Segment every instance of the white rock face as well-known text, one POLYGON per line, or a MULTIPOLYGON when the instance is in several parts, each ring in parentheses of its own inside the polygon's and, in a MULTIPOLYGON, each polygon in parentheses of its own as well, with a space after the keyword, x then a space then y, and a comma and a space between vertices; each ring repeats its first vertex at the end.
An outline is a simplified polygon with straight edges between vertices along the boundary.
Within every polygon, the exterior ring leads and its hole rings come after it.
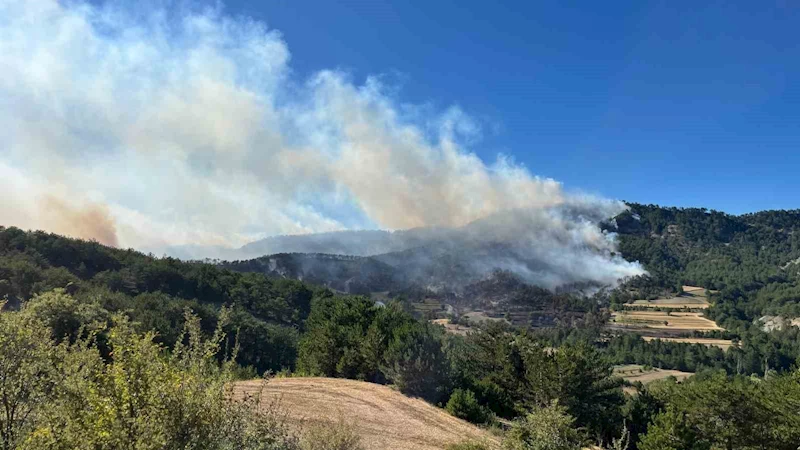
POLYGON ((781 316, 763 316, 756 321, 761 324, 761 329, 766 332, 770 332, 776 330, 783 330, 784 327, 791 326, 800 327, 800 318, 788 319, 781 316))

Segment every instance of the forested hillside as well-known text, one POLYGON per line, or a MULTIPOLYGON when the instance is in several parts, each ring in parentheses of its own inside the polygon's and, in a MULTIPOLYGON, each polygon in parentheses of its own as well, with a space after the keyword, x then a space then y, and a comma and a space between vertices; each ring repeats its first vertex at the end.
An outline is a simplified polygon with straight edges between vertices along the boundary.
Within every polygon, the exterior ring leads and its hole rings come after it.
POLYGON ((620 251, 626 258, 639 260, 644 263, 650 274, 647 280, 638 281, 640 288, 676 288, 684 283, 719 291, 709 312, 719 324, 734 330, 746 328, 745 322, 751 322, 765 315, 778 315, 790 318, 800 316, 800 211, 767 211, 739 216, 701 209, 664 208, 652 205, 631 204, 629 211, 616 218, 620 234, 620 251))
MULTIPOLYGON (((82 440, 98 443, 93 448, 129 448, 103 438, 124 439, 126 431, 96 410, 97 428, 78 426, 89 418, 75 416, 74 400, 98 408, 105 402, 123 411, 114 398, 126 388, 115 376, 136 387, 140 376, 153 386, 145 398, 171 399, 169 404, 152 403, 128 413, 151 433, 181 443, 182 409, 204 417, 186 392, 215 399, 207 417, 229 415, 238 431, 216 434, 206 448, 265 448, 230 443, 247 440, 246 429, 276 441, 272 449, 297 447, 277 422, 252 423, 224 401, 224 381, 271 371, 285 375, 339 377, 392 385, 407 395, 422 398, 458 417, 483 425, 512 423, 503 435, 508 449, 577 448, 593 444, 614 448, 653 450, 680 449, 796 449, 800 443, 800 381, 796 367, 800 353, 800 327, 764 331, 756 319, 766 313, 792 316, 796 310, 796 213, 779 212, 736 217, 713 212, 631 205, 631 211, 617 218, 621 253, 643 260, 651 275, 625 280, 618 289, 600 291, 587 297, 578 292, 556 293, 523 283, 509 273, 499 272, 466 288, 488 305, 524 304, 576 313, 575 320, 561 320, 543 327, 511 326, 504 319, 475 324, 462 336, 419 316, 413 301, 376 301, 287 278, 153 256, 45 233, 0 227, 0 293, 7 303, 0 315, 1 364, 18 379, 34 373, 51 384, 32 385, 32 396, 21 399, 32 418, 2 437, 4 448, 66 448, 82 440), (686 282, 708 288, 709 314, 727 329, 710 334, 735 340, 731 349, 659 340, 647 342, 634 333, 619 333, 607 328, 608 313, 633 297, 679 291, 686 282), (682 383, 670 378, 645 385, 628 383, 614 374, 614 364, 633 363, 698 373, 682 383), (91 361, 91 370, 68 379, 61 371, 91 361), (178 377, 186 388, 205 378, 204 387, 172 390, 169 377, 178 377), (39 349, 29 357, 18 349, 33 348, 39 349), (181 333, 188 325, 192 339, 181 333)), ((475 443, 457 448, 484 448, 475 443)))
MULTIPOLYGON (((0 298, 6 298, 10 307, 16 307, 36 294, 62 287, 81 303, 94 305, 111 312, 124 312, 136 323, 141 331, 157 331, 157 341, 172 347, 181 329, 185 310, 189 308, 201 317, 206 331, 215 328, 220 306, 228 304, 232 309, 227 331, 237 330, 241 364, 253 367, 260 372, 294 367, 296 345, 305 319, 309 313, 315 288, 294 280, 269 278, 261 274, 235 272, 198 262, 185 262, 171 258, 156 258, 131 250, 122 250, 42 232, 27 232, 14 228, 0 228, 0 298)), ((233 333, 229 333, 232 345, 233 333)))

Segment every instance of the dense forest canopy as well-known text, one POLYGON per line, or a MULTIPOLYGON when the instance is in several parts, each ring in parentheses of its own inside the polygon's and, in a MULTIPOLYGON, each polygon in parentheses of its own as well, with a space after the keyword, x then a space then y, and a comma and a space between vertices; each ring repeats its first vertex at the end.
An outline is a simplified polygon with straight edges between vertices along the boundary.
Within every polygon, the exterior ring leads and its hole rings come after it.
POLYGON ((97 243, 71 239, 43 232, 27 232, 14 228, 0 228, 0 296, 5 297, 11 306, 17 306, 34 295, 62 287, 82 303, 95 304, 112 312, 124 312, 144 331, 157 331, 157 341, 172 346, 182 327, 184 310, 189 308, 201 317, 206 330, 214 329, 220 306, 229 305, 232 309, 229 331, 238 330, 241 364, 252 366, 260 372, 294 367, 298 337, 315 293, 315 288, 294 280, 269 278, 261 274, 233 272, 200 262, 185 262, 171 258, 156 258, 131 250, 114 249, 97 243))
POLYGON ((710 311, 716 321, 727 328, 740 328, 742 323, 727 323, 729 319, 735 321, 752 321, 766 315, 782 315, 788 317, 800 317, 800 215, 800 211, 770 211, 734 216, 712 210, 693 208, 665 208, 653 205, 630 204, 630 209, 615 219, 619 231, 620 251, 626 258, 640 260, 651 274, 644 286, 673 287, 682 284, 694 285, 721 291, 710 311))

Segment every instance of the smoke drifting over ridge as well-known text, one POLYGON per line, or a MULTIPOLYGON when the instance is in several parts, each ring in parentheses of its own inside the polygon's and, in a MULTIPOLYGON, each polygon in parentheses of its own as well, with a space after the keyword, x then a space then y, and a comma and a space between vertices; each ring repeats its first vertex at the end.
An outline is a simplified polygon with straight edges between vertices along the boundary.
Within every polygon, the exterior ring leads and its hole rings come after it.
POLYGON ((539 178, 502 155, 487 165, 464 145, 480 133, 479 127, 456 107, 435 115, 395 101, 377 76, 359 84, 338 70, 320 71, 306 80, 293 79, 289 64, 290 53, 280 34, 253 20, 226 16, 219 7, 188 9, 178 4, 162 8, 139 4, 138 9, 114 2, 97 7, 87 3, 50 0, 0 0, 0 122, 6 134, 0 145, 0 170, 7 195, 0 197, 0 223, 59 232, 111 244, 159 251, 177 245, 236 247, 265 236, 366 228, 461 227, 506 211, 527 210, 540 219, 523 230, 500 223, 481 231, 480 239, 506 238, 536 246, 573 263, 553 270, 583 270, 579 260, 589 253, 599 256, 599 279, 642 269, 608 257, 614 238, 599 231, 597 222, 624 210, 620 202, 570 196, 556 180, 539 178), (544 212, 579 204, 581 214, 567 215, 544 212))

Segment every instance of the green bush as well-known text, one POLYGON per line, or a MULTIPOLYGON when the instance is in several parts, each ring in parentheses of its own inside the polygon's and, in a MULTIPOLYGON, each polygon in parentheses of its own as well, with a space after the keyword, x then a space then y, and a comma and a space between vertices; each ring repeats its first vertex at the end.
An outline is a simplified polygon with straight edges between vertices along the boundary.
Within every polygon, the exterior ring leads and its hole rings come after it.
POLYGON ((503 442, 504 448, 508 450, 581 450, 584 438, 575 426, 575 419, 567 413, 567 409, 555 403, 549 406, 537 409, 523 418, 516 421, 503 442))
POLYGON ((302 450, 365 450, 362 445, 360 436, 356 433, 352 426, 343 420, 333 423, 321 423, 309 426, 305 430, 301 442, 301 446, 302 450))
MULTIPOLYGON (((104 359, 90 334, 71 343, 65 341, 57 345, 52 339, 53 332, 38 315, 27 312, 0 312, 0 396, 10 408, 0 408, 0 449, 5 450, 176 450, 180 449, 215 450, 297 450, 299 444, 283 424, 282 415, 274 408, 260 404, 260 395, 236 400, 233 395, 234 365, 228 358, 221 365, 217 359, 224 336, 222 331, 227 313, 223 308, 219 327, 210 339, 202 339, 199 318, 187 313, 185 330, 171 354, 162 346, 154 342, 152 332, 141 336, 124 316, 113 316, 111 327, 103 333, 111 352, 104 359)), ((70 305, 67 298, 59 297, 46 304, 70 305)))
POLYGON ((486 423, 490 417, 488 410, 480 404, 471 390, 455 389, 446 405, 446 409, 451 415, 477 424, 486 423))

